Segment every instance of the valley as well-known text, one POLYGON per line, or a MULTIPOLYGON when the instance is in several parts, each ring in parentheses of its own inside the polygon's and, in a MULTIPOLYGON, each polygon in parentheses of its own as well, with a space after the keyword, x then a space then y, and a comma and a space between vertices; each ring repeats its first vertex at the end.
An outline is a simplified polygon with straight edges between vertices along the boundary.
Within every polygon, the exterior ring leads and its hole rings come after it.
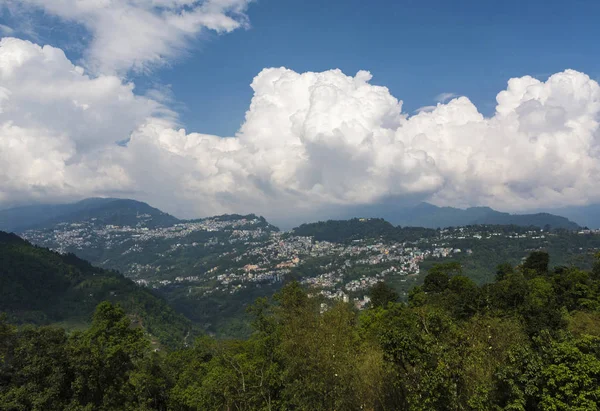
POLYGON ((506 262, 517 265, 530 251, 547 250, 551 252, 553 265, 577 264, 591 267, 594 253, 600 249, 600 232, 586 229, 573 230, 501 225, 477 225, 439 229, 396 227, 382 219, 366 218, 305 224, 287 232, 282 232, 262 217, 254 215, 226 215, 194 220, 178 220, 142 203, 136 204, 128 200, 124 209, 107 202, 81 216, 63 217, 63 221, 23 231, 20 235, 32 243, 62 253, 72 253, 101 267, 119 271, 139 285, 153 290, 168 300, 174 307, 208 332, 223 336, 246 335, 249 331, 245 308, 258 297, 271 295, 288 281, 294 279, 325 299, 349 301, 362 310, 369 302, 368 292, 377 282, 384 281, 392 285, 405 302, 412 286, 421 283, 429 267, 436 262, 459 261, 465 274, 480 284, 492 281, 496 265, 506 262))

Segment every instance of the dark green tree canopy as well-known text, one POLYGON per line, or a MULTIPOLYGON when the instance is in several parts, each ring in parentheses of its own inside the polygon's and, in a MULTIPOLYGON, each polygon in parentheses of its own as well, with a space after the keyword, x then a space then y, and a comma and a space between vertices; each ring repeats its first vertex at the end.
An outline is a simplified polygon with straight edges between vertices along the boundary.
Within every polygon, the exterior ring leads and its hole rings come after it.
POLYGON ((424 280, 423 288, 425 292, 438 293, 444 291, 448 286, 451 276, 454 275, 461 274, 462 270, 460 264, 456 262, 450 262, 446 263, 439 263, 434 265, 429 271, 424 280))
POLYGON ((399 295, 394 289, 384 282, 379 282, 371 289, 370 294, 371 301, 370 302, 371 307, 381 307, 385 308, 389 303, 396 303, 399 299, 399 295))
MULTIPOLYGON (((351 304, 310 295, 299 282, 289 282, 272 298, 260 298, 248 311, 253 317, 253 333, 245 340, 221 340, 202 335, 187 347, 170 350, 152 343, 151 336, 132 313, 106 300, 97 305, 88 328, 69 333, 57 327, 14 326, 0 315, 0 410, 182 410, 417 410, 426 411, 483 410, 598 410, 600 399, 600 281, 592 271, 569 266, 546 270, 543 263, 517 267, 503 266, 496 282, 479 286, 461 273, 460 265, 452 263, 432 267, 423 286, 413 287, 407 304, 400 301, 392 288, 384 283, 376 284, 371 294, 375 309, 359 311, 351 304)), ((544 261, 545 257, 536 254, 531 260, 544 261)))
POLYGON ((523 268, 526 273, 531 273, 531 275, 543 275, 548 273, 549 269, 549 262, 550 258, 548 253, 543 251, 535 251, 530 254, 526 259, 523 264, 523 268))

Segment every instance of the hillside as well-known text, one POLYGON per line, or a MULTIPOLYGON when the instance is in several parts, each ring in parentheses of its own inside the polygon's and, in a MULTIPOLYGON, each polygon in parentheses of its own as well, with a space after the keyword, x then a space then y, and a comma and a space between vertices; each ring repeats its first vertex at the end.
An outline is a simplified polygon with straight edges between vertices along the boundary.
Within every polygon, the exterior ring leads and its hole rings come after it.
MULTIPOLYGON (((247 335, 250 330, 246 308, 257 297, 270 296, 291 278, 312 285, 333 299, 345 294, 363 305, 367 288, 382 278, 389 280, 405 300, 412 286, 422 281, 424 271, 439 259, 453 259, 461 262, 467 275, 478 283, 489 282, 495 265, 507 261, 515 264, 531 250, 540 249, 551 251, 555 264, 578 264, 589 268, 592 254, 600 247, 600 233, 581 235, 571 231, 549 230, 513 225, 480 225, 454 228, 449 230, 394 225, 380 218, 359 218, 303 224, 290 232, 281 232, 263 217, 255 215, 224 215, 193 220, 178 220, 145 204, 130 200, 90 199, 79 205, 80 210, 61 217, 63 222, 26 230, 19 235, 32 243, 65 254, 73 254, 99 267, 118 271, 139 285, 152 290, 167 300, 173 307, 207 332, 223 336, 247 335)), ((511 216, 484 208, 470 209, 478 221, 489 221, 492 215, 499 224, 507 215, 513 219, 527 216, 511 216)), ((438 207, 422 204, 420 209, 433 211, 432 220, 438 207)))
POLYGON ((6 312, 14 322, 41 324, 62 323, 76 328, 89 323, 95 307, 104 300, 119 303, 136 323, 164 344, 175 347, 182 344, 186 334, 191 330, 191 324, 186 318, 174 312, 165 301, 147 289, 138 286, 118 273, 97 268, 72 254, 61 255, 43 248, 36 247, 16 235, 0 232, 0 312, 6 312))
POLYGON ((432 266, 421 285, 412 288, 407 302, 400 302, 398 293, 388 284, 380 281, 369 288, 369 303, 362 312, 340 299, 329 300, 296 282, 289 282, 272 297, 259 299, 251 306, 252 332, 246 339, 224 340, 207 337, 196 339, 192 346, 158 355, 151 353, 148 338, 131 324, 123 311, 107 302, 97 306, 90 328, 70 335, 60 328, 47 327, 15 329, 0 318, 0 408, 10 410, 310 410, 318 411, 341 410, 453 411, 458 410, 597 410, 600 393, 600 256, 591 270, 562 266, 551 268, 549 254, 533 251, 518 266, 506 263, 494 270, 494 281, 481 287, 462 274, 459 263, 443 263, 432 266))
POLYGON ((415 241, 420 239, 434 236, 436 231, 428 228, 412 227, 403 228, 394 226, 386 220, 377 218, 356 218, 347 220, 330 220, 304 224, 295 228, 290 232, 294 235, 299 236, 313 237, 317 241, 324 241, 340 243, 357 240, 374 239, 382 238, 387 240, 408 241, 415 241))
POLYGON ((208 332, 223 336, 247 335, 250 331, 246 308, 255 298, 271 295, 291 278, 313 286, 331 298, 347 295, 360 305, 365 303, 365 290, 381 279, 389 280, 405 300, 412 286, 422 281, 424 270, 440 259, 453 259, 461 262, 467 275, 478 283, 490 282, 495 265, 507 261, 516 263, 531 250, 541 249, 552 251, 554 264, 578 264, 589 268, 592 255, 600 248, 600 233, 581 234, 566 230, 545 230, 514 225, 480 225, 441 230, 406 226, 398 227, 382 219, 333 220, 302 225, 290 232, 280 232, 263 217, 251 215, 225 215, 195 220, 181 220, 170 226, 153 225, 150 217, 144 224, 128 225, 103 224, 95 219, 59 224, 43 229, 27 230, 21 235, 34 244, 52 249, 63 254, 72 253, 103 268, 117 270, 138 284, 148 287, 161 295, 178 311, 208 332))
POLYGON ((127 199, 105 198, 90 198, 75 203, 67 204, 48 204, 36 205, 0 210, 0 230, 11 232, 20 232, 30 229, 39 229, 48 228, 63 223, 67 224, 85 221, 93 221, 98 224, 111 225, 124 225, 158 227, 176 224, 180 220, 142 202, 127 199))

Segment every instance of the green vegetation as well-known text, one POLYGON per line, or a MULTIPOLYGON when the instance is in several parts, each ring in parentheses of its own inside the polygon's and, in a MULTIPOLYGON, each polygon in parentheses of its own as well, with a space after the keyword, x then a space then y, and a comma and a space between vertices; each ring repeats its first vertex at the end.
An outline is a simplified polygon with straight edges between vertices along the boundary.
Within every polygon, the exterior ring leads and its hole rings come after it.
POLYGON ((333 220, 323 221, 315 223, 303 224, 293 230, 293 234, 299 236, 311 236, 318 241, 325 241, 341 243, 365 239, 381 239, 396 241, 416 241, 423 238, 433 237, 437 230, 418 227, 395 227, 390 223, 380 218, 376 218, 362 219, 356 218, 348 220, 333 220))
POLYGON ((99 304, 89 329, 68 334, 58 327, 17 328, 0 319, 0 409, 5 410, 399 410, 598 410, 600 401, 600 254, 590 270, 561 266, 550 268, 548 254, 534 251, 521 265, 503 264, 493 274, 497 281, 479 286, 463 274, 460 264, 448 263, 432 266, 422 285, 412 289, 407 303, 399 302, 397 294, 386 284, 377 284, 371 292, 372 307, 360 313, 352 305, 309 297, 297 281, 285 285, 272 299, 260 298, 248 309, 253 319, 251 336, 243 340, 217 340, 207 337, 198 338, 190 348, 153 353, 147 338, 120 307, 106 302, 99 304))
POLYGON ((80 329, 88 325, 95 308, 100 302, 107 300, 121 305, 129 315, 133 322, 163 344, 173 347, 182 346, 186 335, 193 331, 189 320, 177 313, 162 299, 147 289, 138 286, 118 273, 97 268, 71 254, 62 255, 34 246, 15 235, 0 232, 0 311, 5 311, 14 323, 31 323, 41 325, 60 323, 71 329, 80 329))
MULTIPOLYGON (((542 250, 550 255, 552 266, 577 266, 584 269, 591 269, 594 260, 593 255, 595 250, 600 250, 600 236, 593 234, 580 234, 566 230, 554 230, 545 233, 545 238, 537 238, 525 235, 527 228, 512 226, 489 226, 490 231, 496 231, 513 232, 524 236, 520 238, 510 238, 494 237, 481 240, 471 238, 461 239, 453 239, 450 243, 452 247, 464 250, 473 250, 471 255, 463 253, 453 255, 452 259, 460 263, 464 274, 479 284, 490 282, 494 280, 496 268, 499 264, 508 263, 518 266, 531 251, 542 250)), ((487 226, 470 226, 464 228, 465 234, 470 230, 481 231, 487 226)), ((421 267, 427 270, 436 263, 436 259, 430 259, 421 267)))

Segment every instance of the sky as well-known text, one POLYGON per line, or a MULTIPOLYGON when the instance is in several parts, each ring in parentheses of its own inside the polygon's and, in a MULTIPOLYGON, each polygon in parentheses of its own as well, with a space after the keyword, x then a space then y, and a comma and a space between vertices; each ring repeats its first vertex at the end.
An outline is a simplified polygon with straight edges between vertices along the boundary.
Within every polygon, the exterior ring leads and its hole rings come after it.
POLYGON ((568 6, 564 1, 511 0, 503 1, 408 1, 306 0, 301 2, 289 0, 262 0, 250 6, 251 29, 238 31, 205 44, 200 52, 191 56, 175 69, 162 70, 159 74, 169 84, 177 97, 187 105, 181 116, 190 129, 201 130, 220 135, 231 135, 239 128, 252 95, 249 82, 262 68, 283 66, 299 72, 320 71, 338 68, 350 76, 361 70, 369 70, 374 76, 372 83, 389 87, 391 94, 405 101, 405 111, 411 112, 421 107, 436 104, 436 96, 446 92, 467 95, 484 114, 493 114, 496 94, 505 87, 509 78, 529 75, 545 80, 551 74, 570 68, 584 72, 595 79, 600 78, 600 65, 593 50, 600 31, 597 20, 600 15, 600 3, 591 0, 575 1, 568 6))
POLYGON ((599 2, 589 0, 557 1, 448 1, 266 0, 0 0, 0 179, 0 208, 30 203, 71 201, 91 196, 116 196, 140 199, 181 217, 254 212, 282 222, 292 215, 307 220, 344 214, 342 210, 385 203, 393 206, 421 201, 460 207, 483 205, 510 212, 600 203, 600 86, 600 63, 597 58, 599 2))

